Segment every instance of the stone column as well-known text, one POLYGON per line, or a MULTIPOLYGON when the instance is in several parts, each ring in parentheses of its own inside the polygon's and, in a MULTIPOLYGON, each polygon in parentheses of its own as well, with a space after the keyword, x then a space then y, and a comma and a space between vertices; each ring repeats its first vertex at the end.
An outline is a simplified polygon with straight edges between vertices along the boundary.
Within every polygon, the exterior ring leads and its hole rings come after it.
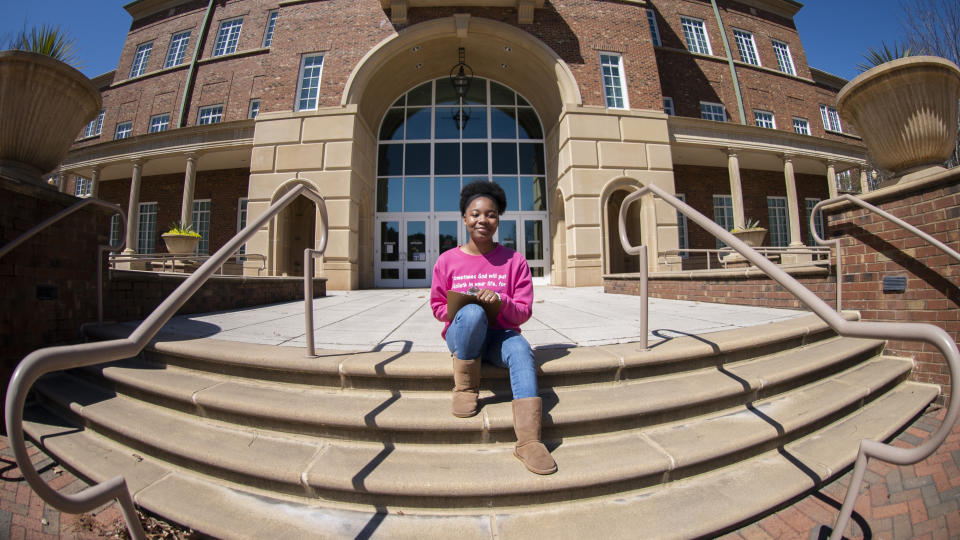
POLYGON ((827 172, 828 190, 829 198, 834 198, 838 196, 838 193, 836 179, 836 163, 831 161, 827 163, 827 172))
POLYGON ((869 192, 869 184, 868 177, 865 165, 860 165, 860 177, 861 195, 869 192))
POLYGON ((801 213, 798 202, 793 162, 792 163, 793 155, 785 154, 783 158, 784 164, 784 172, 786 187, 786 193, 788 217, 790 234, 790 247, 803 247, 800 223, 800 217, 801 213))
POLYGON ((67 186, 69 174, 68 171, 61 169, 59 173, 59 181, 58 190, 62 193, 67 193, 67 186))
POLYGON ((733 207, 734 228, 743 228, 746 222, 745 217, 742 188, 738 156, 735 149, 728 149, 728 168, 730 189, 733 207))
POLYGON ((134 160, 133 165, 128 206, 126 240, 126 247, 123 252, 124 255, 128 255, 135 254, 137 250, 138 238, 140 190, 141 185, 143 160, 134 160))
POLYGON ((180 221, 184 226, 192 224, 192 213, 195 187, 197 154, 193 153, 189 153, 185 156, 187 157, 182 200, 181 216, 180 221))
POLYGON ((93 168, 91 176, 91 197, 95 198, 99 198, 99 179, 101 168, 99 165, 93 168))

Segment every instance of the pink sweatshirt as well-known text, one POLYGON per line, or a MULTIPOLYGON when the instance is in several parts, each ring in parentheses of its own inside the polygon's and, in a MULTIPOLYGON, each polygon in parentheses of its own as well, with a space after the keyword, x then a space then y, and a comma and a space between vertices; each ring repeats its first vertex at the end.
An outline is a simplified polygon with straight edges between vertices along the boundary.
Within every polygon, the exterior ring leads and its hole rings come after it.
POLYGON ((438 259, 434 267, 433 272, 430 302, 435 317, 445 323, 441 334, 444 338, 450 323, 447 319, 446 294, 448 290, 466 293, 472 287, 485 288, 498 293, 502 302, 495 327, 520 331, 519 326, 530 318, 533 293, 531 274, 527 263, 523 256, 513 250, 498 244, 496 248, 485 255, 471 255, 464 252, 459 247, 447 250, 438 259))

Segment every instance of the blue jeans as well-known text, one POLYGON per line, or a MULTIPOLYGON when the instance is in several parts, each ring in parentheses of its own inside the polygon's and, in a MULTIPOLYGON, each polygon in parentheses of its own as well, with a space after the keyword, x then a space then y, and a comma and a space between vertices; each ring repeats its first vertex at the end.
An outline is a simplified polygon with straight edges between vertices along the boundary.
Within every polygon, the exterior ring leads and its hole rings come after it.
POLYGON ((537 397, 537 382, 533 355, 531 347, 525 338, 516 330, 490 329, 485 312, 479 305, 469 304, 458 311, 445 336, 449 350, 459 359, 473 359, 482 356, 484 361, 509 370, 510 382, 514 399, 537 397))

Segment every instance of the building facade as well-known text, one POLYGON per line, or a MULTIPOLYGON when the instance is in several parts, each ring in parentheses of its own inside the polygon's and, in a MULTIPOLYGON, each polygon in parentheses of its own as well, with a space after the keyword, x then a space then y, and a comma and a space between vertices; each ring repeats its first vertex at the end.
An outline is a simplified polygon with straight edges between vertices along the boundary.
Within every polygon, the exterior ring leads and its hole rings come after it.
MULTIPOLYGON (((205 237, 199 249, 211 253, 293 186, 308 183, 325 198, 329 215, 329 244, 318 271, 333 289, 428 286, 432 264, 443 250, 467 241, 456 204, 460 185, 476 178, 495 180, 507 190, 510 203, 499 228, 499 241, 525 254, 537 282, 568 286, 599 285, 604 274, 638 271, 639 260, 623 252, 615 225, 621 202, 628 193, 650 183, 676 194, 729 229, 755 219, 769 229, 768 245, 799 246, 809 242, 807 211, 820 200, 836 194, 838 184, 866 184, 864 147, 836 113, 834 97, 845 81, 808 66, 793 18, 802 5, 792 0, 207 0, 137 0, 124 7, 134 18, 116 70, 97 79, 105 104, 100 116, 84 129, 61 168, 62 188, 116 202, 129 209, 128 252, 163 252, 159 236, 172 221, 192 222, 205 237), (459 97, 451 78, 462 67, 470 85, 459 97)), ((648 245, 652 271, 696 266, 682 249, 716 248, 715 239, 691 227, 667 204, 649 197, 631 209, 631 241, 648 245)), ((245 246, 246 253, 265 255, 270 275, 302 275, 302 251, 316 240, 320 225, 314 206, 304 200, 289 207, 245 246)))

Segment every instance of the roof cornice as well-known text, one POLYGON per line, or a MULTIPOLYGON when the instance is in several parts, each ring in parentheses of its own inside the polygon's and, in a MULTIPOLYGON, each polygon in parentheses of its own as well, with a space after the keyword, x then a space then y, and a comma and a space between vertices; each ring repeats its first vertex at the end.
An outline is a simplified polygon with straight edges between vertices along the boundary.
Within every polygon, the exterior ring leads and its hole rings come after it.
POLYGON ((738 0, 740 3, 793 20, 792 19, 799 11, 803 6, 803 4, 794 0, 738 0))
POLYGON ((124 8, 132 17, 134 21, 141 19, 162 11, 190 2, 192 0, 136 0, 125 5, 124 8))

